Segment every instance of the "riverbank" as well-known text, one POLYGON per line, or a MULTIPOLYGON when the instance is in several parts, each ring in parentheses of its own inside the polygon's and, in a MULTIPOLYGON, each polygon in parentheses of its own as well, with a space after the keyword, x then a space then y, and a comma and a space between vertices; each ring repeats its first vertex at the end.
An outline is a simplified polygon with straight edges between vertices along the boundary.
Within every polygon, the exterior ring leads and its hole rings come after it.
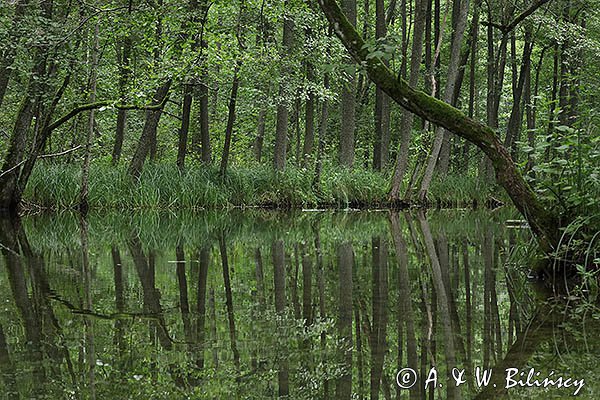
MULTIPOLYGON (((324 168, 320 185, 313 185, 314 171, 289 167, 285 173, 276 176, 268 167, 258 166, 251 168, 230 168, 225 178, 220 177, 216 167, 194 166, 180 172, 176 166, 162 163, 146 165, 137 184, 128 176, 124 165, 114 167, 102 162, 92 163, 89 180, 89 208, 96 210, 153 209, 159 210, 174 209, 223 209, 239 207, 284 208, 374 208, 390 206, 387 196, 389 189, 389 177, 385 174, 367 170, 350 171, 330 168, 324 168)), ((81 174, 80 165, 44 162, 38 165, 33 172, 24 195, 25 209, 66 210, 76 208, 79 201, 81 174)), ((498 189, 493 185, 481 183, 475 176, 451 175, 433 182, 429 197, 429 205, 435 207, 472 207, 482 206, 498 198, 498 189)))

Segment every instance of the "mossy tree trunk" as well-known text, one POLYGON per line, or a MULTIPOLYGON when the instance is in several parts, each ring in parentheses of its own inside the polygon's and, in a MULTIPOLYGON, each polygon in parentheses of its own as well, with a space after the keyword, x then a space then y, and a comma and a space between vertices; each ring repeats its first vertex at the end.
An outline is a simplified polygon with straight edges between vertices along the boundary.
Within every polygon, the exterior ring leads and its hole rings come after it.
POLYGON ((397 78, 393 72, 378 58, 367 58, 368 52, 363 40, 345 16, 335 0, 319 0, 319 4, 334 30, 354 59, 364 65, 371 80, 391 97, 395 102, 419 116, 450 131, 474 144, 482 150, 491 161, 498 181, 508 193, 516 207, 526 219, 544 251, 549 252, 558 241, 558 220, 538 198, 531 188, 522 177, 506 148, 501 144, 492 128, 468 117, 455 108, 418 90, 411 88, 406 81, 397 78))

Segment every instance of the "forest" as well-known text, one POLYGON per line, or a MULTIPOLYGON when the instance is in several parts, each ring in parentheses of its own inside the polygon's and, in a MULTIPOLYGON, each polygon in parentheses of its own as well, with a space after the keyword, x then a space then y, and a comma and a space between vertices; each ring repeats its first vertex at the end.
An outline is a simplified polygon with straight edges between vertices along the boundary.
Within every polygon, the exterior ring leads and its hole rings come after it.
POLYGON ((573 395, 573 388, 507 388, 497 373, 486 388, 475 383, 474 368, 534 368, 584 382, 582 398, 598 399, 595 329, 600 317, 600 11, 596 0, 5 0, 0 2, 0 299, 0 391, 10 399, 183 398, 381 399, 547 398, 573 395), (421 386, 431 368, 436 368, 444 388, 421 386), (413 370, 419 385, 403 388, 400 372, 413 370), (468 372, 463 386, 451 386, 457 367, 468 372))

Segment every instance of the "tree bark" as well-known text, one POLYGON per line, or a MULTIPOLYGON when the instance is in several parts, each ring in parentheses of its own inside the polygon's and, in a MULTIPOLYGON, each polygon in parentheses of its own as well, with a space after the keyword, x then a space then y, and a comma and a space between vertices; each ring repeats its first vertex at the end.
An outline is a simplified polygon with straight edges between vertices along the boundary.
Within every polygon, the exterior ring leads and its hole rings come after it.
MULTIPOLYGON (((84 162, 82 168, 82 178, 79 203, 79 207, 80 211, 83 215, 87 214, 88 208, 89 180, 89 175, 92 143, 94 136, 95 110, 93 108, 89 113, 88 126, 85 144, 84 162)), ((99 21, 97 20, 94 28, 90 72, 89 102, 93 103, 96 101, 97 75, 99 48, 99 21)))
MULTIPOLYGON (((286 82, 287 67, 287 63, 286 59, 288 55, 292 53, 294 42, 294 24, 291 15, 286 12, 284 16, 283 25, 283 44, 281 56, 282 65, 280 69, 281 79, 279 86, 279 104, 277 108, 275 145, 274 150, 274 170, 281 172, 285 170, 286 162, 286 156, 288 141, 288 123, 289 111, 285 99, 290 93, 289 82, 286 82)), ((283 8, 288 9, 290 0, 286 0, 283 8)))
POLYGON ((190 118, 193 96, 192 98, 193 86, 189 83, 185 83, 183 89, 183 95, 182 112, 181 116, 182 120, 180 130, 179 129, 177 160, 176 163, 180 171, 183 171, 185 167, 185 159, 187 152, 188 137, 190 122, 190 118))
POLYGON ((531 33, 526 30, 525 39, 521 65, 513 95, 513 104, 507 128, 506 138, 504 144, 506 148, 511 149, 511 156, 516 160, 517 153, 516 148, 516 141, 518 140, 522 121, 522 100, 525 88, 526 78, 529 74, 532 53, 534 44, 531 39, 531 33))
MULTIPOLYGON (((356 74, 354 65, 349 57, 346 61, 348 68, 348 72, 345 78, 345 82, 342 83, 340 109, 341 117, 340 127, 339 160, 341 166, 350 169, 353 167, 355 154, 355 118, 356 74)), ((357 13, 356 0, 342 0, 342 9, 353 30, 356 25, 357 13)))
POLYGON ((233 80, 228 107, 228 117, 225 135, 225 139, 220 168, 220 173, 221 177, 224 177, 226 173, 230 151, 233 129, 236 116, 236 107, 237 95, 240 82, 239 75, 239 71, 241 67, 241 61, 238 60, 235 67, 233 80))
MULTIPOLYGON (((130 163, 128 171, 130 175, 136 178, 139 178, 145 161, 150 149, 152 142, 156 140, 157 130, 159 121, 162 114, 162 108, 155 110, 147 110, 146 113, 145 122, 142 133, 138 141, 138 145, 135 153, 130 163)), ((170 78, 158 87, 154 95, 152 105, 162 104, 168 95, 172 80, 170 78)))
MULTIPOLYGON (((325 140, 327 133, 329 117, 329 103, 327 99, 323 99, 321 107, 321 113, 318 134, 318 141, 317 158, 315 168, 315 176, 313 182, 313 186, 317 186, 320 182, 322 170, 323 158, 324 154, 325 140)), ((323 85, 326 91, 329 89, 329 73, 325 73, 323 85)))
MULTIPOLYGON (((309 90, 305 105, 305 129, 303 149, 303 166, 305 169, 308 165, 313 153, 314 141, 314 118, 315 98, 315 94, 311 87, 309 90)), ((306 78, 309 84, 312 84, 315 78, 314 67, 310 61, 306 63, 306 78)))
MULTIPOLYGON (((400 148, 397 155, 393 178, 392 179, 392 187, 390 191, 390 199, 394 202, 399 200, 400 187, 405 175, 408 163, 411 136, 414 114, 406 109, 403 110, 400 132, 400 148)), ((421 61, 423 49, 423 36, 425 28, 427 9, 430 0, 416 0, 415 9, 415 19, 413 33, 413 40, 411 52, 410 72, 408 84, 411 88, 416 88, 419 80, 421 61)))
MULTIPOLYGON (((123 104, 126 100, 126 91, 131 71, 130 68, 130 61, 132 46, 132 42, 131 38, 128 34, 121 38, 121 42, 119 44, 120 48, 117 54, 121 56, 118 57, 119 67, 119 85, 120 99, 123 104)), ((117 122, 115 134, 115 140, 112 152, 112 166, 117 165, 120 160, 125 133, 127 125, 127 111, 123 109, 119 109, 117 115, 117 122)), ((133 5, 133 0, 129 0, 128 16, 130 19, 133 5)))
POLYGON ((352 392, 352 307, 353 298, 352 295, 353 277, 354 255, 352 244, 348 241, 339 245, 337 252, 339 276, 338 299, 338 316, 337 327, 338 333, 342 342, 339 349, 340 357, 339 363, 343 366, 343 371, 336 383, 336 399, 340 400, 350 399, 352 392))
MULTIPOLYGON (((388 160, 389 149, 390 121, 390 116, 389 97, 380 89, 376 88, 375 108, 374 113, 375 135, 373 159, 373 169, 380 171, 385 168, 388 160)), ((385 38, 387 33, 386 24, 386 14, 383 0, 376 0, 376 27, 375 34, 376 40, 385 38)))

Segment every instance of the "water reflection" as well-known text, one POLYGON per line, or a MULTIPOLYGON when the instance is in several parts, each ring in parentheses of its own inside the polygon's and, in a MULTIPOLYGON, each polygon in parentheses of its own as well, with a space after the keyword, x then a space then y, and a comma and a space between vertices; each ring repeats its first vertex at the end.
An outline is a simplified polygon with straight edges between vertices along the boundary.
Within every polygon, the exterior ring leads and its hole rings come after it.
MULTIPOLYGON (((427 215, 381 212, 284 214, 253 212, 189 215, 91 215, 86 221, 70 215, 30 217, 20 221, 0 220, 0 242, 3 254, 0 281, 0 367, 2 394, 7 398, 126 398, 353 399, 429 399, 496 398, 505 392, 502 374, 495 374, 487 387, 481 387, 473 372, 475 368, 560 368, 562 373, 589 379, 583 395, 594 397, 594 382, 581 369, 581 355, 599 347, 586 338, 584 347, 577 347, 578 329, 563 315, 532 299, 535 292, 526 280, 526 269, 517 262, 528 238, 525 232, 507 231, 503 225, 506 215, 458 212, 427 215), (396 373, 405 367, 416 371, 421 379, 410 390, 398 387, 396 373), (464 385, 455 386, 456 368, 466 370, 464 385), (437 385, 423 385, 433 370, 437 372, 437 385)), ((533 389, 510 390, 511 397, 568 396, 573 392, 566 389, 533 393, 533 389)))

